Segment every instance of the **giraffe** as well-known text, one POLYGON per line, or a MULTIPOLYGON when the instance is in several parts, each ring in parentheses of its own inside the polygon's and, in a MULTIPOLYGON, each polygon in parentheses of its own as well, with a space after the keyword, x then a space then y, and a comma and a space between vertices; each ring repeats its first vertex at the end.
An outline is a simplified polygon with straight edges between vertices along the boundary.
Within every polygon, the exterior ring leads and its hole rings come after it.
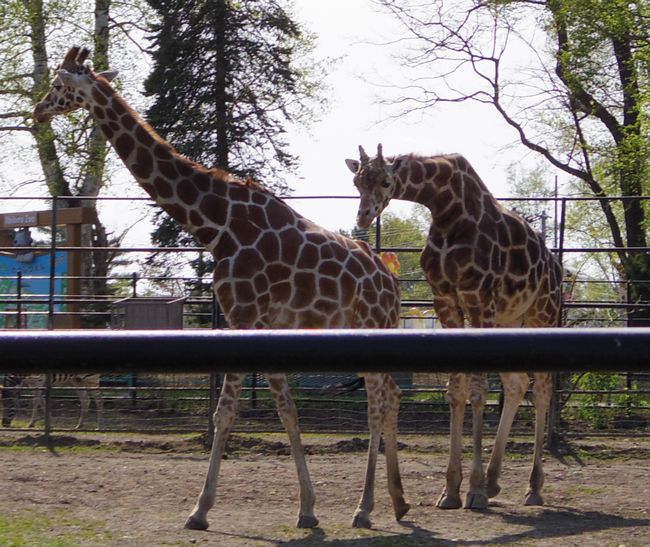
MULTIPOLYGON (((11 374, 4 377, 3 386, 7 393, 3 395, 3 399, 7 400, 7 406, 4 410, 3 417, 3 426, 10 427, 16 411, 18 394, 14 388, 33 388, 31 419, 26 427, 30 428, 34 427, 38 417, 39 409, 46 410, 45 398, 46 380, 46 375, 25 375, 11 374), (15 392, 12 401, 10 391, 15 392)), ((101 393, 98 389, 100 385, 100 374, 53 374, 51 380, 53 385, 59 387, 74 387, 80 402, 80 414, 77 424, 74 429, 79 429, 84 425, 92 397, 97 413, 97 429, 101 429, 103 418, 103 401, 101 393)))
MULTIPOLYGON (((212 254, 215 263, 213 289, 230 327, 235 329, 346 328, 384 328, 397 326, 399 319, 399 288, 397 280, 368 245, 328 231, 303 217, 261 185, 251 180, 241 180, 219 169, 208 169, 182 156, 144 121, 110 85, 117 72, 96 73, 84 62, 90 53, 87 48, 72 47, 57 70, 51 86, 44 98, 35 107, 33 117, 38 122, 82 108, 88 110, 135 179, 157 204, 192 234, 212 254)), ((374 479, 380 439, 383 430, 389 490, 396 518, 401 519, 410 507, 404 499, 397 457, 397 419, 400 391, 390 376, 385 374, 364 374, 368 400, 369 445, 364 488, 352 522, 355 527, 371 527, 370 514, 374 504, 374 479)), ((215 432, 206 478, 197 502, 184 526, 193 529, 208 529, 207 513, 216 501, 216 485, 225 444, 235 419, 237 403, 245 376, 238 373, 225 374, 222 391, 213 419, 215 432)), ((302 446, 296 409, 284 374, 268 374, 267 378, 282 422, 288 434, 299 482, 299 500, 298 527, 314 527, 319 523, 314 513, 315 497, 302 446)))
MULTIPOLYGON (((349 159, 345 163, 354 174, 354 183, 361 196, 357 219, 359 227, 367 227, 383 210, 393 198, 420 203, 431 211, 433 221, 419 262, 433 291, 433 305, 444 328, 463 328, 466 322, 472 327, 558 327, 561 296, 562 267, 546 246, 543 237, 534 231, 524 219, 500 205, 465 158, 458 154, 425 157, 405 155, 384 159, 380 143, 375 157, 371 159, 360 145, 360 161, 349 159)), ((449 377, 447 392, 450 408, 450 450, 445 487, 437 502, 438 507, 448 509, 461 508, 460 486, 462 479, 461 461, 463 418, 468 397, 472 406, 473 457, 465 508, 482 509, 500 492, 499 480, 506 443, 516 411, 527 390, 530 377, 524 373, 501 373, 505 396, 505 403, 487 470, 486 478, 481 459, 483 409, 487 394, 486 374, 465 374, 454 372, 449 377)), ((534 373, 533 393, 536 410, 534 459, 524 503, 528 505, 543 505, 542 488, 544 479, 542 457, 546 418, 552 392, 551 374, 534 373)))
MULTIPOLYGON (((97 429, 102 428, 103 414, 103 401, 101 393, 98 389, 100 385, 100 374, 52 374, 52 385, 59 387, 74 387, 80 402, 80 415, 77 424, 74 429, 79 429, 83 426, 88 413, 91 397, 94 402, 97 414, 97 429)), ((27 427, 31 428, 35 426, 40 408, 44 413, 46 408, 45 397, 45 391, 46 379, 45 375, 26 375, 23 380, 23 386, 34 388, 32 399, 32 414, 27 427)))

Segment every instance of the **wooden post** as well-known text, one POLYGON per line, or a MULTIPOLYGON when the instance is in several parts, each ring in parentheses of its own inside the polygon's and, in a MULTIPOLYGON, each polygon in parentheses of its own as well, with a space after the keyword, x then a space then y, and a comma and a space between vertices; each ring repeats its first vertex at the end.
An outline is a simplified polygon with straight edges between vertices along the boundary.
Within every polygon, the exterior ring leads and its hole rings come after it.
MULTIPOLYGON (((81 296, 81 288, 82 256, 80 251, 68 251, 68 273, 69 277, 67 287, 67 293, 69 300, 66 306, 66 310, 68 313, 68 328, 76 329, 80 328, 79 305, 78 301, 81 296)), ((66 246, 71 247, 81 247, 82 224, 68 224, 66 227, 66 246)))
MULTIPOLYGON (((0 213, 0 230, 12 230, 18 228, 48 226, 52 231, 52 240, 50 246, 52 264, 55 262, 54 252, 56 251, 56 227, 62 225, 66 227, 66 245, 72 247, 81 247, 81 237, 82 225, 93 224, 97 222, 97 215, 94 209, 84 207, 70 208, 62 208, 57 205, 57 197, 53 197, 52 209, 48 210, 11 213, 0 213)), ((82 257, 80 251, 69 251, 69 259, 67 296, 72 301, 67 308, 71 313, 66 316, 54 314, 52 298, 51 296, 48 314, 48 328, 79 328, 80 324, 79 316, 75 312, 79 312, 79 303, 75 302, 81 294, 81 271, 82 257)), ((35 250, 36 254, 47 253, 44 249, 35 250)), ((54 280, 52 277, 50 291, 53 291, 52 284, 54 280)))

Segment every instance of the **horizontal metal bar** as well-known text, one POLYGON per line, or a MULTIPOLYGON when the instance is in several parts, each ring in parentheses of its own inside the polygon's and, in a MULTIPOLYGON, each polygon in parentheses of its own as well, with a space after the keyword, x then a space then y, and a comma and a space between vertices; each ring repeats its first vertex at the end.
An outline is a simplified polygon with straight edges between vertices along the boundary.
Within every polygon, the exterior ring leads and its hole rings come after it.
MULTIPOLYGON (((598 197, 594 196, 557 196, 535 197, 516 196, 512 197, 497 197, 497 201, 529 201, 533 202, 546 201, 589 201, 642 200, 650 200, 650 196, 645 195, 637 196, 611 195, 598 197)), ((60 195, 55 197, 60 200, 112 201, 151 201, 151 197, 141 196, 120 197, 116 196, 66 196, 60 195)), ((359 199, 359 195, 319 196, 301 195, 296 196, 288 195, 279 195, 280 199, 359 199)), ((50 195, 34 195, 20 196, 10 195, 8 196, 0 196, 2 200, 11 200, 16 201, 23 200, 27 201, 32 200, 51 201, 54 197, 50 195)))
POLYGON ((0 372, 43 373, 52 372, 105 373, 136 372, 144 373, 273 372, 367 371, 380 372, 409 371, 415 372, 484 371, 650 371, 650 328, 576 329, 550 329, 543 329, 345 330, 113 331, 0 331, 0 372))
MULTIPOLYGON (((650 247, 575 247, 555 248, 551 247, 549 250, 555 253, 563 252, 564 253, 578 253, 601 252, 605 253, 626 252, 646 252, 650 251, 650 247)), ((424 249, 420 246, 415 247, 407 246, 381 246, 376 250, 379 252, 412 253, 421 253, 424 249)), ((81 249, 77 247, 64 249, 68 250, 81 249)), ((100 248, 108 250, 110 248, 100 248)))

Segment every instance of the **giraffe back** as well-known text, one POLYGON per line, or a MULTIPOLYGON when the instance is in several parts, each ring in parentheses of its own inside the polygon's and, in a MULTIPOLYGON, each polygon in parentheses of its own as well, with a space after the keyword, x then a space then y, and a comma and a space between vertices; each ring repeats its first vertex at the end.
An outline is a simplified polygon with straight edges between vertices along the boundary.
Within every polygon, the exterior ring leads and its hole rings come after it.
POLYGON ((400 294, 398 281, 367 244, 329 231, 303 217, 275 196, 246 185, 239 190, 241 206, 236 213, 245 218, 247 229, 238 229, 237 222, 224 231, 215 250, 214 289, 232 328, 385 328, 397 326, 399 319, 400 294))

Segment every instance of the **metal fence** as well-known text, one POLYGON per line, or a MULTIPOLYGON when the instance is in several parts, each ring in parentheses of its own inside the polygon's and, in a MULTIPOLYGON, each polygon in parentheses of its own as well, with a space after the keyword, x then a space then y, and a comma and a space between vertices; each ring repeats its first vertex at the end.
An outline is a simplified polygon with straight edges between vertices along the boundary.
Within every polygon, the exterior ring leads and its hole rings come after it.
MULTIPOLYGON (((0 323, 3 328, 27 328, 31 325, 52 328, 75 321, 96 328, 175 328, 194 329, 226 327, 215 300, 209 292, 210 278, 199 279, 189 274, 166 276, 143 272, 143 260, 157 253, 180 263, 203 252, 201 248, 163 248, 141 245, 114 247, 72 245, 57 238, 60 200, 47 198, 51 209, 49 240, 28 248, 0 245, 0 253, 41 252, 51 260, 43 273, 27 275, 0 270, 0 323), (109 276, 73 276, 57 273, 54 260, 58 252, 75 257, 94 252, 117 253, 123 263, 109 276), (159 311, 153 315, 158 324, 148 324, 147 307, 182 303, 161 321, 159 311), (92 291, 93 284, 99 281, 107 289, 101 294, 92 291), (132 257, 137 264, 129 264, 125 257, 132 257), (73 283, 78 292, 66 290, 73 283)), ((600 276, 589 260, 619 251, 607 244, 587 243, 564 229, 572 205, 597 210, 598 198, 563 198, 526 200, 521 198, 509 202, 548 204, 542 215, 530 220, 542 231, 546 230, 551 246, 571 272, 566 281, 563 319, 566 326, 615 327, 625 325, 634 326, 640 313, 649 307, 649 303, 629 301, 630 283, 649 284, 650 280, 626 280, 600 276)), ((101 429, 111 431, 205 431, 208 427, 210 414, 218 397, 219 379, 217 374, 102 374, 99 387, 84 388, 101 393, 104 409, 101 429)), ((561 412, 556 425, 563 434, 647 434, 650 420, 650 373, 580 373, 559 374, 557 403, 561 412)), ((351 373, 315 374, 298 373, 290 375, 304 431, 362 431, 366 430, 365 395, 362 391, 345 393, 331 387, 353 380, 351 373)), ((448 410, 445 395, 446 373, 405 372, 397 379, 404 392, 400 422, 402 432, 448 432, 448 410)), ((244 389, 237 426, 241 430, 281 430, 263 375, 251 374, 244 389)), ((403 328, 426 328, 438 326, 428 299, 417 296, 427 292, 426 280, 416 271, 402 277, 403 293, 403 328)), ((73 388, 57 386, 55 381, 48 394, 51 405, 51 429, 66 430, 74 427, 79 417, 79 398, 73 388)), ((17 415, 11 427, 25 428, 32 412, 35 388, 19 386, 3 390, 5 406, 15 404, 17 415)), ((367 236, 379 251, 394 251, 402 258, 420 252, 422 246, 386 243, 390 239, 380 223, 367 236)), ((490 391, 485 420, 488 430, 497 426, 500 396, 498 375, 490 374, 490 391)), ((515 433, 531 433, 532 404, 526 399, 514 425, 515 433)), ((93 407, 83 428, 94 429, 98 422, 93 407)), ((647 248, 627 249, 630 253, 649 252, 647 248)))

